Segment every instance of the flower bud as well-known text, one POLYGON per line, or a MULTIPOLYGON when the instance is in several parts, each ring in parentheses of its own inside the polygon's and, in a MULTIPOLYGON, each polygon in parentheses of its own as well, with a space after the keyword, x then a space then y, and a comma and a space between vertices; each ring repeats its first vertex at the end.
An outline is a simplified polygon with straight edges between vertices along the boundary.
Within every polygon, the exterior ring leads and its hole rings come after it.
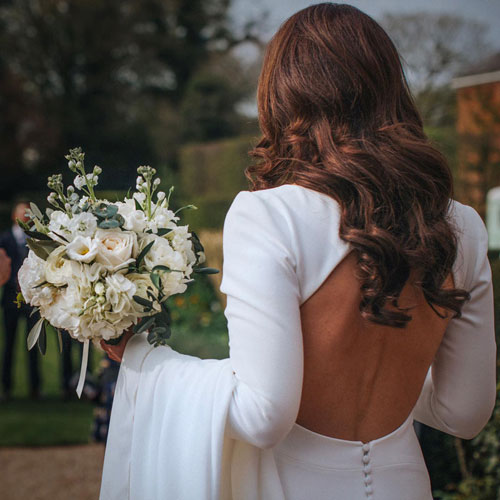
POLYGON ((157 200, 160 202, 164 199, 166 195, 165 194, 163 191, 159 191, 157 194, 157 200))

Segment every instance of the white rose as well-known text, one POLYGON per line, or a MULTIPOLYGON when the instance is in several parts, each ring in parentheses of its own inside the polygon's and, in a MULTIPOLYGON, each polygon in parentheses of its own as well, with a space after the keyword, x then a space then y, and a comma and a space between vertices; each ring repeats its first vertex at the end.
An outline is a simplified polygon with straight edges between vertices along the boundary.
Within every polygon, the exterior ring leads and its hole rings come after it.
POLYGON ((80 264, 71 260, 63 258, 66 248, 61 246, 51 252, 46 261, 45 272, 46 281, 56 286, 63 286, 68 284, 80 274, 81 268, 80 264))
POLYGON ((76 236, 71 243, 66 246, 66 252, 69 258, 76 261, 86 263, 90 263, 96 256, 98 252, 98 246, 96 241, 89 237, 80 236, 76 236))
POLYGON ((73 216, 69 221, 68 228, 72 233, 74 237, 78 236, 82 236, 89 237, 93 235, 97 227, 97 221, 96 217, 92 214, 87 212, 83 212, 73 216))
POLYGON ((103 265, 106 269, 110 270, 128 261, 134 255, 137 242, 136 234, 132 232, 117 230, 109 230, 97 229, 94 239, 97 242, 98 250, 96 261, 103 265))

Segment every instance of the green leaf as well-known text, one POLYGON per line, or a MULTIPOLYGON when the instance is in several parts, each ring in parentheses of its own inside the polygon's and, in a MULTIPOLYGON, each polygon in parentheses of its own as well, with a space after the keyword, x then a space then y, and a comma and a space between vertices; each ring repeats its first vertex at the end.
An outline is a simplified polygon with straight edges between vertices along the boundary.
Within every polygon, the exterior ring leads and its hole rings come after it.
POLYGON ((43 214, 42 213, 36 204, 32 202, 30 202, 30 208, 33 214, 40 220, 44 219, 43 218, 43 214))
POLYGON ((156 320, 155 316, 153 316, 146 319, 142 319, 140 323, 136 324, 133 328, 134 332, 139 334, 149 329, 154 324, 156 320))
POLYGON ((214 268, 204 267, 206 268, 196 268, 192 271, 198 274, 203 274, 207 275, 212 274, 218 274, 219 272, 219 270, 214 268))
POLYGON ((196 255, 200 252, 204 252, 204 248, 199 238, 195 232, 191 230, 191 236, 190 238, 192 242, 193 246, 193 251, 196 255))
POLYGON ((118 207, 115 205, 111 204, 106 206, 106 218, 111 218, 118 214, 118 207))
POLYGON ((45 248, 45 247, 31 238, 27 237, 29 238, 26 238, 26 243, 29 249, 33 251, 38 257, 44 260, 46 260, 50 253, 45 248))
POLYGON ((137 295, 134 295, 133 298, 135 302, 145 307, 153 308, 153 302, 142 297, 137 295))
POLYGON ((53 241, 49 236, 45 234, 35 230, 24 230, 25 234, 30 237, 39 240, 49 241, 53 241))
POLYGON ((117 214, 112 218, 117 221, 118 221, 120 229, 125 223, 125 220, 123 216, 121 214, 117 214))
POLYGON ((16 221, 19 226, 24 230, 22 231, 30 231, 30 228, 28 224, 21 220, 16 218, 16 221))
POLYGON ((160 291, 162 291, 161 280, 160 276, 158 273, 152 272, 151 271, 150 276, 151 281, 156 288, 160 291))
POLYGON ((27 338, 27 346, 28 350, 31 350, 35 345, 40 335, 44 320, 43 318, 40 318, 35 324, 31 330, 30 331, 27 338))
POLYGON ((100 203, 93 211, 94 215, 95 215, 100 218, 106 218, 107 214, 107 205, 104 203, 100 203))
POLYGON ((154 244, 154 241, 152 241, 141 251, 136 259, 136 267, 139 268, 144 258, 154 244))
POLYGON ((170 228, 160 228, 159 230, 158 228, 157 235, 159 236, 163 236, 171 232, 173 230, 170 228))
POLYGON ((46 333, 44 326, 42 326, 40 334, 37 342, 39 350, 42 355, 45 355, 46 353, 47 340, 46 333))
POLYGON ((106 219, 100 222, 99 221, 98 227, 102 229, 111 229, 119 227, 120 225, 119 221, 118 221, 114 219, 106 219))
POLYGON ((152 271, 158 271, 171 272, 171 269, 168 267, 164 265, 157 265, 153 267, 152 271))

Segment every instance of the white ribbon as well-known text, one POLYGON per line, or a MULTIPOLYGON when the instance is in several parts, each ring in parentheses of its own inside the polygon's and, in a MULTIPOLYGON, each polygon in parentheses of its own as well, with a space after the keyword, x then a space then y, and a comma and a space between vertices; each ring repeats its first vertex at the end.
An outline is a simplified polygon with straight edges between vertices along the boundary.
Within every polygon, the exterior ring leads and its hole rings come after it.
POLYGON ((83 388, 86 376, 88 362, 89 348, 89 341, 87 338, 84 342, 82 357, 80 372, 79 379, 76 392, 80 399, 83 388))

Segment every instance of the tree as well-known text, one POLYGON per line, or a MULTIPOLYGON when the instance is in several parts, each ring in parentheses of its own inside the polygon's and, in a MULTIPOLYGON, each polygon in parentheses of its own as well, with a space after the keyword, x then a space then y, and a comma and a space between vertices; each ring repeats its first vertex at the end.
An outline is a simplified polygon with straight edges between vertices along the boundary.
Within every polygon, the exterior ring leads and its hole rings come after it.
MULTIPOLYGON (((137 164, 154 163, 166 159, 157 151, 152 123, 161 120, 159 113, 168 108, 176 116, 191 79, 213 54, 226 51, 240 41, 251 36, 247 33, 238 38, 231 32, 228 14, 230 0, 192 0, 188 1, 164 0, 13 0, 0 4, 0 42, 3 49, 0 61, 6 69, 4 74, 16 80, 19 94, 43 120, 45 128, 54 140, 17 144, 17 159, 0 159, 3 169, 27 169, 23 158, 28 147, 35 151, 37 159, 31 164, 33 175, 31 187, 40 186, 41 178, 61 164, 62 156, 69 147, 82 146, 88 153, 90 163, 98 159, 107 165, 120 168, 120 176, 108 169, 103 181, 118 188, 127 186, 137 164)), ((12 116, 17 116, 17 126, 23 119, 23 109, 18 105, 12 116)), ((4 117, 0 117, 0 127, 5 127, 4 117)), ((164 133, 176 135, 176 131, 167 129, 164 133)), ((42 134, 40 126, 35 132, 42 134)))
POLYGON ((410 14, 386 14, 382 20, 382 24, 388 32, 401 54, 409 82, 425 121, 430 126, 453 125, 455 120, 454 95, 449 85, 454 76, 478 57, 483 57, 491 51, 485 37, 487 29, 483 24, 453 15, 437 15, 426 12, 418 12, 410 14))

